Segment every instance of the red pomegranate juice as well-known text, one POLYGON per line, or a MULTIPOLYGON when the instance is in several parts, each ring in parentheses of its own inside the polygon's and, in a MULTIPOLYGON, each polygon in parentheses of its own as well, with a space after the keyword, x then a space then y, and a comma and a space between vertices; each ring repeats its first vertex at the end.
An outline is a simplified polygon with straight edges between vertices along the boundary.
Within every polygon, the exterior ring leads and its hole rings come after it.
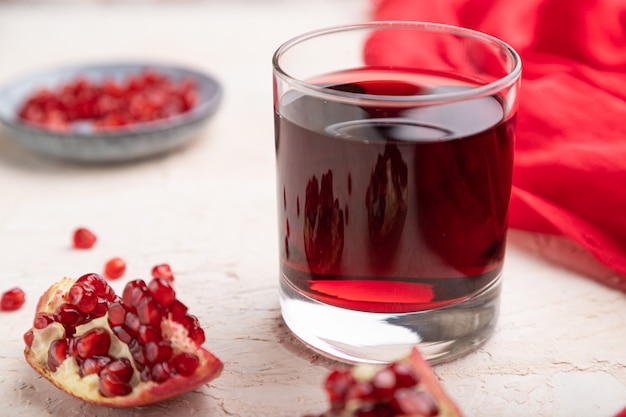
MULTIPOLYGON (((490 96, 438 105, 423 106, 363 100, 357 104, 349 101, 333 101, 291 90, 283 96, 275 115, 281 273, 284 280, 299 292, 327 304, 360 311, 388 313, 412 312, 442 307, 468 298, 486 288, 500 275, 503 263, 512 172, 515 118, 505 118, 507 104, 501 97, 490 96)), ((400 96, 457 92, 477 86, 466 80, 437 74, 368 69, 360 69, 335 74, 316 80, 318 84, 336 90, 385 96, 400 96)))

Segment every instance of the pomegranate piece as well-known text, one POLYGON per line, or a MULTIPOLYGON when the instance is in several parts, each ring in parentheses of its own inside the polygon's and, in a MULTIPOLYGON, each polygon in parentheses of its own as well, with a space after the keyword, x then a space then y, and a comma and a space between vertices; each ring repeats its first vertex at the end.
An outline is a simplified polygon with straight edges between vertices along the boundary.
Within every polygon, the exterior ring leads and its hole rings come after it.
POLYGON ((96 242, 97 238, 95 234, 88 229, 84 228, 79 228, 74 231, 73 236, 73 247, 79 249, 88 249, 94 246, 96 242))
POLYGON ((115 257, 108 260, 105 264, 104 270, 104 274, 107 278, 112 279, 117 279, 121 277, 125 273, 126 269, 126 263, 121 257, 115 257))
POLYGON ((16 287, 6 291, 2 295, 0 299, 0 310, 5 311, 13 311, 19 309, 25 302, 25 293, 21 289, 16 287))
POLYGON ((121 297, 117 296, 105 280, 97 274, 87 274, 77 279, 65 278, 48 289, 39 300, 32 327, 24 335, 26 360, 38 372, 59 388, 78 398, 91 403, 113 407, 127 407, 140 406, 163 400, 199 387, 220 375, 223 365, 219 359, 202 347, 204 332, 195 316, 189 314, 186 306, 177 298, 168 281, 158 277, 147 284, 141 280, 130 281, 126 286, 121 297))
POLYGON ((422 357, 416 347, 406 359, 386 365, 361 364, 349 369, 335 369, 327 377, 324 385, 330 404, 329 410, 319 415, 308 415, 304 417, 461 417, 462 415, 455 403, 448 397, 438 381, 431 367, 422 357))

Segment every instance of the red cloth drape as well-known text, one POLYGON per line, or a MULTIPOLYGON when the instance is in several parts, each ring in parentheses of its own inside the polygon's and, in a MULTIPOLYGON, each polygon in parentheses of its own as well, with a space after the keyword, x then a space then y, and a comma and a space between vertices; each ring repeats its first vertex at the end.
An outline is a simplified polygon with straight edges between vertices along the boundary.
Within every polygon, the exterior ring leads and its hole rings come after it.
POLYGON ((507 42, 519 52, 523 61, 523 78, 520 100, 513 188, 510 215, 510 227, 522 230, 565 237, 579 245, 619 276, 626 277, 626 159, 626 0, 613 0, 379 0, 374 2, 372 20, 416 20, 451 24, 471 28, 493 35, 507 42))

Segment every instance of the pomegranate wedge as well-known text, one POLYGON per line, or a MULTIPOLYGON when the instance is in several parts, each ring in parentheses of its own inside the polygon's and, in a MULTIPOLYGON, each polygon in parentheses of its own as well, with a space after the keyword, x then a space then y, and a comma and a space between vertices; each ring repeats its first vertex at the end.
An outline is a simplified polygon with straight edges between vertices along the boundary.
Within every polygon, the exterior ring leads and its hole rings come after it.
POLYGON ((463 417, 455 404, 446 394, 428 362, 424 360, 418 350, 414 348, 410 355, 404 360, 385 365, 360 364, 348 369, 335 369, 328 375, 324 385, 330 404, 330 410, 316 416, 308 415, 304 417, 463 417))
POLYGON ((223 367, 222 362, 202 346, 205 340, 204 332, 195 316, 189 314, 185 305, 177 299, 170 282, 158 277, 147 284, 141 280, 130 281, 124 289, 122 296, 118 296, 103 278, 96 274, 87 274, 77 279, 65 278, 49 288, 39 300, 32 328, 25 333, 25 358, 32 367, 56 386, 71 395, 88 402, 111 407, 128 407, 145 405, 166 399, 196 388, 219 376, 223 367))

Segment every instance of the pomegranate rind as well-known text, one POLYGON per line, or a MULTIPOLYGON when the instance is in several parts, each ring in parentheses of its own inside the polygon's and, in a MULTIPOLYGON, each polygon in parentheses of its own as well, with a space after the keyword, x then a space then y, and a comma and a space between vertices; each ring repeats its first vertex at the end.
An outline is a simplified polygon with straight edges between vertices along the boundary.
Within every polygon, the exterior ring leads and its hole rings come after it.
POLYGON ((438 405, 440 411, 438 417, 463 417, 463 415, 454 401, 448 395, 439 381, 432 367, 423 357, 417 348, 413 348, 408 358, 408 361, 411 367, 420 378, 420 386, 434 397, 438 405))
MULTIPOLYGON (((174 343, 185 351, 193 352, 199 359, 199 364, 194 373, 189 376, 176 375, 161 383, 152 382, 137 382, 130 394, 124 396, 106 397, 100 394, 97 387, 98 376, 93 374, 80 379, 75 359, 69 356, 54 373, 50 370, 41 352, 36 352, 27 345, 24 350, 24 355, 27 362, 32 368, 59 389, 80 400, 97 405, 115 408, 122 408, 143 406, 166 400, 198 388, 219 377, 223 369, 223 363, 209 351, 185 338, 178 329, 173 328, 177 339, 174 343)), ((64 295, 76 280, 68 278, 64 278, 49 288, 40 298, 37 304, 36 313, 42 312, 53 313, 64 301, 64 295)), ((54 334, 53 324, 44 329, 54 334)))

